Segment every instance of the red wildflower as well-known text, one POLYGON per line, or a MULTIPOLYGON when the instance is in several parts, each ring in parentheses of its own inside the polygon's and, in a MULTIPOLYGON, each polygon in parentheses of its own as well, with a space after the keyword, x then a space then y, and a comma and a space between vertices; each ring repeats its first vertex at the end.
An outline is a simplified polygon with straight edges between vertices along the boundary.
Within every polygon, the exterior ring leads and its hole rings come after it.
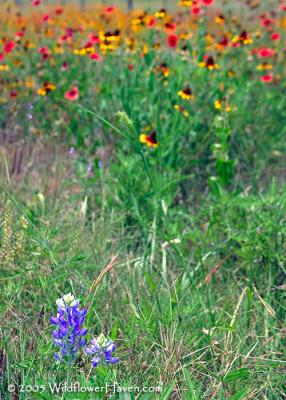
POLYGON ((78 100, 79 96, 79 91, 77 86, 75 86, 70 90, 65 93, 65 98, 70 101, 74 101, 78 100))
POLYGON ((167 42, 168 46, 172 48, 176 48, 178 44, 179 40, 179 37, 177 35, 173 34, 172 34, 167 37, 167 42))
POLYGON ((213 5, 215 0, 202 0, 202 4, 205 6, 209 6, 213 5))
POLYGON ((40 47, 42 48, 38 48, 40 49, 38 50, 40 54, 49 54, 49 49, 46 47, 40 47))
POLYGON ((115 9, 115 7, 113 6, 109 6, 105 8, 105 12, 108 13, 112 13, 115 9))
POLYGON ((157 138, 157 133, 154 129, 149 135, 143 134, 141 134, 139 139, 141 143, 142 143, 148 146, 148 147, 152 147, 154 148, 158 147, 159 144, 157 138))
POLYGON ((32 3, 32 5, 33 7, 38 6, 41 4, 42 0, 33 0, 32 3))
POLYGON ((93 44, 97 44, 100 43, 100 38, 96 35, 94 33, 90 33, 89 37, 89 41, 93 44))
POLYGON ((148 25, 150 28, 153 28, 155 24, 155 22, 156 22, 154 18, 150 18, 148 25))
POLYGON ((275 41, 279 40, 281 36, 280 35, 279 33, 274 33, 271 35, 271 39, 274 41, 275 41))
POLYGON ((24 36, 24 32, 22 31, 18 31, 20 32, 16 32, 15 36, 15 40, 18 41, 24 36))
POLYGON ((219 46, 220 45, 224 47, 228 46, 229 42, 228 37, 225 35, 224 34, 222 38, 219 42, 219 46))
POLYGON ((1 62, 4 58, 4 56, 1 52, 0 54, 0 60, 1 62))
POLYGON ((15 47, 16 46, 14 41, 8 41, 4 46, 4 52, 7 54, 11 53, 15 47))
POLYGON ((169 22, 165 24, 165 29, 168 34, 168 32, 172 33, 176 30, 176 26, 177 27, 175 23, 169 22))
POLYGON ((55 9, 55 14, 57 15, 61 15, 63 13, 63 9, 60 7, 59 7, 55 9))
POLYGON ((259 79, 263 82, 266 83, 272 83, 274 79, 274 75, 272 74, 268 74, 263 76, 259 79))
POLYGON ((192 11, 193 15, 199 15, 201 10, 200 7, 196 6, 192 8, 192 11))
POLYGON ((261 23, 262 27, 267 27, 274 24, 274 20, 271 18, 267 18, 269 17, 262 16, 261 19, 261 23))
POLYGON ((261 48, 258 52, 258 57, 261 58, 268 58, 273 56, 275 52, 272 48, 261 48))
POLYGON ((133 64, 129 64, 128 67, 129 71, 132 71, 134 69, 134 65, 133 64))
POLYGON ((62 63, 61 70, 62 71, 66 71, 68 69, 68 65, 67 61, 65 61, 62 63))
POLYGON ((12 99, 16 99, 18 94, 16 90, 11 90, 10 93, 10 98, 12 99))
POLYGON ((97 53, 91 53, 89 57, 91 60, 96 61, 101 61, 102 59, 101 55, 97 53))

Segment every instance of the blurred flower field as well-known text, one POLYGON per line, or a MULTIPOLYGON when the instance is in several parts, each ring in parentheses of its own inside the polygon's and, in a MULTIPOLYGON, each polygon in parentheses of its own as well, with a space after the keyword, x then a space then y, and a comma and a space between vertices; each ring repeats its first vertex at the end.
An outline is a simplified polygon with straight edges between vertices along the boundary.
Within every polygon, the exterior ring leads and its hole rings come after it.
POLYGON ((2 400, 35 399, 201 400, 286 399, 285 318, 286 260, 286 194, 285 189, 286 163, 286 97, 286 1, 258 1, 183 0, 131 7, 127 10, 124 2, 50 2, 46 0, 8 2, 0 3, 0 280, 0 394, 2 400))

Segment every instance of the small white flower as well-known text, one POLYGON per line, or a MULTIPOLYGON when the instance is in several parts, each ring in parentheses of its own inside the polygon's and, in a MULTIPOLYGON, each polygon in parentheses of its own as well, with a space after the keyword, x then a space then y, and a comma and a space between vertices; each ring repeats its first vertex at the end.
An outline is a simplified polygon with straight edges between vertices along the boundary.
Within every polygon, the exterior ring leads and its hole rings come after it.
POLYGON ((176 239, 173 239, 169 241, 164 242, 164 243, 160 246, 164 249, 168 247, 172 244, 180 244, 181 242, 182 241, 178 238, 174 238, 176 239))
POLYGON ((71 293, 69 293, 65 295, 64 294, 63 298, 60 298, 56 300, 56 305, 57 303, 58 308, 65 309, 66 307, 67 306, 72 307, 76 305, 77 303, 77 302, 74 297, 71 293))
POLYGON ((62 298, 60 298, 56 300, 56 303, 58 308, 65 309, 65 304, 62 298))
POLYGON ((63 301, 64 299, 65 304, 71 307, 75 306, 77 303, 77 301, 74 296, 70 293, 67 293, 69 294, 63 296, 63 301))
POLYGON ((107 342, 107 341, 104 334, 102 332, 97 338, 96 340, 97 344, 101 347, 105 347, 105 346, 107 342))

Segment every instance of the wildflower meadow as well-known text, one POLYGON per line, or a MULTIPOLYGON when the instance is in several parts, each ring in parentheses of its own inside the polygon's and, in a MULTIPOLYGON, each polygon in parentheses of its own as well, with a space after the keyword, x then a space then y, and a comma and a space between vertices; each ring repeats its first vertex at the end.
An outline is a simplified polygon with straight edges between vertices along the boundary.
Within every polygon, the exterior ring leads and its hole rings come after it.
POLYGON ((65 399, 164 400, 286 400, 286 391, 286 32, 286 0, 77 0, 1 0, 0 6, 0 398, 4 400, 65 399))

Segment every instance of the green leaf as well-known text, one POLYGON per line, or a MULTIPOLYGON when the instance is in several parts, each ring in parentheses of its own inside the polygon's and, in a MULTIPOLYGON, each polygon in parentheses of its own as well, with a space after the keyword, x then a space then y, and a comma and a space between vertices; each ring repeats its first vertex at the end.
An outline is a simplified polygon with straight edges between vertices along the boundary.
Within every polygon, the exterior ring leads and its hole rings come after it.
POLYGON ((250 374, 250 370, 246 368, 242 368, 242 369, 235 370, 226 374, 223 380, 224 383, 228 383, 237 380, 242 379, 246 379, 248 378, 250 374))
POLYGON ((172 394, 175 383, 174 381, 173 383, 172 383, 165 389, 160 398, 160 400, 166 400, 170 399, 170 395, 172 394))
POLYGON ((156 293, 157 290, 156 289, 155 283, 153 281, 150 275, 151 274, 145 273, 144 275, 148 285, 152 292, 152 293, 156 293))
POLYGON ((231 396, 229 400, 242 400, 247 390, 246 388, 243 389, 237 392, 233 395, 231 396))
POLYGON ((130 393, 120 393, 119 396, 119 400, 131 400, 131 396, 130 393))

